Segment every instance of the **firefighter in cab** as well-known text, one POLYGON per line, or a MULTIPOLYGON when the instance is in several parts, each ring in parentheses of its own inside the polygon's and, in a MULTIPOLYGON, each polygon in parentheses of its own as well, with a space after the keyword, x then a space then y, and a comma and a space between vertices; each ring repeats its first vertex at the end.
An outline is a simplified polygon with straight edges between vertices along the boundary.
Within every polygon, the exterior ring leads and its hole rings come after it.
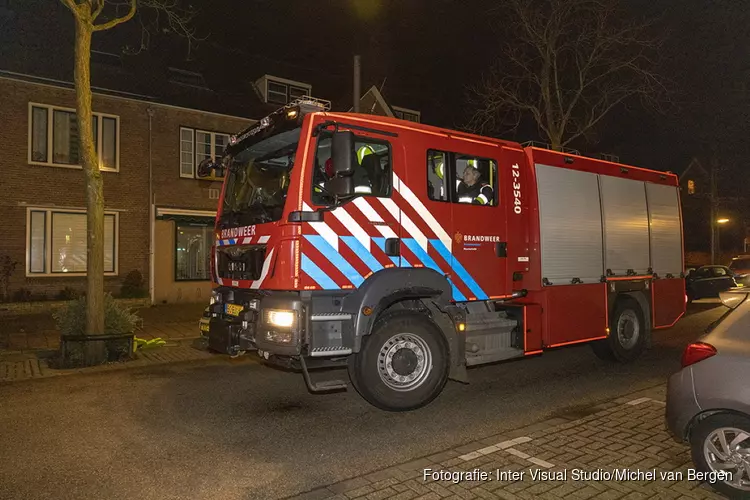
MULTIPOLYGON (((493 190, 489 184, 481 179, 482 176, 477 164, 477 160, 472 159, 467 161, 461 179, 456 180, 457 197, 459 203, 467 203, 484 205, 491 204, 494 199, 493 190)), ((435 172, 438 178, 442 180, 445 174, 445 168, 443 159, 438 159, 435 166, 435 172)), ((440 199, 444 199, 441 187, 440 199)))
POLYGON ((466 165, 463 171, 462 178, 458 185, 457 192, 459 202, 486 205, 491 203, 493 199, 493 191, 490 185, 481 179, 481 175, 476 160, 468 160, 466 165))
MULTIPOLYGON (((355 185, 355 193, 362 194, 372 194, 372 190, 371 181, 366 171, 363 167, 363 162, 366 156, 374 153, 374 149, 369 145, 364 145, 357 150, 357 158, 358 164, 354 171, 353 178, 355 185)), ((325 184, 325 179, 331 179, 334 175, 333 163, 332 158, 328 158, 325 162, 323 169, 323 179, 314 186, 315 192, 321 194, 325 192, 324 186, 325 184)))

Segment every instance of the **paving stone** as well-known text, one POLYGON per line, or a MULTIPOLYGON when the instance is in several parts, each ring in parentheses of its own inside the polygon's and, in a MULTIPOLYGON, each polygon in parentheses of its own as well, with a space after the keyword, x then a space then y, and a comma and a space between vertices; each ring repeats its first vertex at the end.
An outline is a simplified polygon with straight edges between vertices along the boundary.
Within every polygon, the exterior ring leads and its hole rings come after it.
POLYGON ((361 488, 370 484, 370 481, 363 477, 358 477, 328 486, 328 488, 335 493, 344 493, 348 491, 355 490, 361 488))
POLYGON ((364 497, 368 500, 382 500, 390 497, 398 493, 389 487, 370 493, 364 497))
POLYGON ((346 491, 344 493, 347 497, 351 499, 358 498, 371 493, 375 490, 370 486, 363 486, 358 488, 346 491))
POLYGON ((402 491, 391 497, 389 497, 393 500, 412 500, 418 496, 419 495, 415 492, 407 489, 406 491, 402 491))

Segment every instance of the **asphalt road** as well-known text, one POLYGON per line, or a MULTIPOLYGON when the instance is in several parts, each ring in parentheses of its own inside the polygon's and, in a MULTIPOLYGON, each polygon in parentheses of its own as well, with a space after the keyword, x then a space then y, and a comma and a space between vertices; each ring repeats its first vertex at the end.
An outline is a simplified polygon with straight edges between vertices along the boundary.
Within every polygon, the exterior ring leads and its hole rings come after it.
POLYGON ((353 391, 329 395, 309 395, 301 376, 262 367, 249 360, 232 363, 195 363, 18 382, 0 386, 0 499, 27 499, 233 499, 280 498, 402 462, 549 417, 562 411, 582 407, 665 382, 666 377, 678 368, 681 349, 726 309, 715 303, 695 303, 675 328, 654 333, 656 345, 634 365, 610 365, 595 357, 588 346, 567 347, 536 358, 470 369, 471 386, 450 382, 443 394, 431 405, 417 412, 397 414, 382 412, 368 405, 353 391))

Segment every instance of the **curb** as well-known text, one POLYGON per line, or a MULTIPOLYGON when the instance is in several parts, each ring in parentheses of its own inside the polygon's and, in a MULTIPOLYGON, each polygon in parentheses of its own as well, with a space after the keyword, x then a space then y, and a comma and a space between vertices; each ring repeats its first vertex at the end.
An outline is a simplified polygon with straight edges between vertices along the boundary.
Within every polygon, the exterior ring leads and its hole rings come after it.
POLYGON ((660 383, 655 385, 580 409, 564 410, 547 419, 457 446, 446 449, 405 462, 342 480, 336 483, 320 487, 290 496, 284 497, 283 500, 318 500, 336 498, 346 493, 346 497, 351 496, 354 490, 361 490, 391 482, 415 478, 422 474, 422 469, 441 463, 459 464, 475 458, 479 456, 525 442, 530 434, 546 431, 581 420, 588 419, 593 415, 626 405, 633 405, 661 399, 665 393, 665 383, 660 383))

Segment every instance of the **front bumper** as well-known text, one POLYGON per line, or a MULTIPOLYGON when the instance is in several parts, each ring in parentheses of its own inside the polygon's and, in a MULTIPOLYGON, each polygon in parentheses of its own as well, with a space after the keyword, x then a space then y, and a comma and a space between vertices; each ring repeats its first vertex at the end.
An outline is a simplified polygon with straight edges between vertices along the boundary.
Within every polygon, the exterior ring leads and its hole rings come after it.
POLYGON ((667 386, 666 409, 665 417, 667 428, 675 441, 683 443, 688 439, 689 426, 695 416, 701 412, 701 408, 696 401, 692 376, 692 369, 688 367, 672 375, 668 380, 667 386))
POLYGON ((208 329, 209 347, 220 352, 234 353, 238 351, 257 350, 281 356, 298 356, 301 351, 306 321, 306 309, 298 292, 259 292, 251 290, 232 289, 223 287, 215 290, 219 300, 209 306, 207 315, 201 321, 201 329, 208 329), (265 311, 269 309, 294 312, 295 320, 293 325, 289 327, 274 326, 265 321, 265 311))

